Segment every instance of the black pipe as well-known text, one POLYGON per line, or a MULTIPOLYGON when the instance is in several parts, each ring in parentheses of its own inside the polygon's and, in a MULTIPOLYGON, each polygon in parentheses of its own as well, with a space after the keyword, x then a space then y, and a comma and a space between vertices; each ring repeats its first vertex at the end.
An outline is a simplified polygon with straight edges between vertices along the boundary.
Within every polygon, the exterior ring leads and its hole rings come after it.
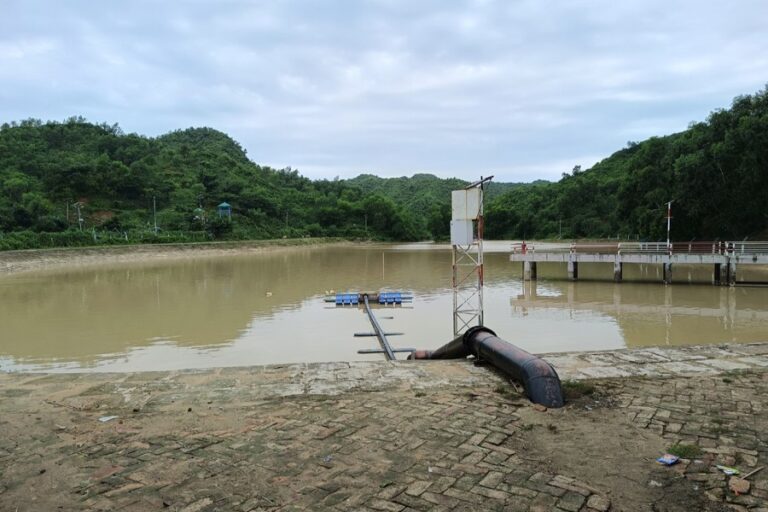
POLYGON ((551 408, 558 408, 564 405, 563 394, 559 377, 553 367, 544 360, 521 349, 497 337, 492 330, 481 326, 471 328, 462 335, 434 351, 416 351, 408 359, 457 359, 473 355, 479 360, 486 361, 512 378, 523 383, 527 395, 532 402, 551 408))

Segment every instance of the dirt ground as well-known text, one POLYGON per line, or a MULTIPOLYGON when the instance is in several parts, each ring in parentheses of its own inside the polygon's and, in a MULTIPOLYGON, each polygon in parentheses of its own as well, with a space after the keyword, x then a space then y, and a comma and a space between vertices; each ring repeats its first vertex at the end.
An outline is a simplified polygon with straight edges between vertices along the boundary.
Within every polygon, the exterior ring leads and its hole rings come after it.
POLYGON ((318 245, 339 245, 352 243, 336 239, 314 238, 304 239, 283 239, 273 240, 176 244, 156 244, 31 250, 11 251, 0 251, 0 275, 57 268, 106 264, 154 261, 247 254, 269 251, 280 251, 293 250, 298 247, 304 247, 318 245))
POLYGON ((603 379, 566 384, 567 407, 541 411, 494 372, 465 362, 415 364, 305 365, 184 372, 42 375, 0 374, 0 510, 173 510, 178 511, 251 510, 669 510, 768 510, 768 469, 749 477, 750 491, 735 495, 717 464, 736 466, 745 473, 768 464, 768 371, 754 370, 693 377, 603 379), (676 443, 694 454, 671 468, 659 465, 655 459, 676 443))

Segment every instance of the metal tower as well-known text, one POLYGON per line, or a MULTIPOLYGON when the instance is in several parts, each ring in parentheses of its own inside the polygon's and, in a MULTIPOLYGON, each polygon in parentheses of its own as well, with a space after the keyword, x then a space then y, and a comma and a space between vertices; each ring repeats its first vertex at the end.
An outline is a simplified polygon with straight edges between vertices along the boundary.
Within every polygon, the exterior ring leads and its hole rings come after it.
POLYGON ((453 280, 453 324, 454 336, 458 336, 467 329, 476 325, 483 326, 483 231, 484 227, 483 210, 483 192, 484 184, 490 182, 492 176, 468 185, 465 189, 452 191, 452 210, 451 233, 453 280))

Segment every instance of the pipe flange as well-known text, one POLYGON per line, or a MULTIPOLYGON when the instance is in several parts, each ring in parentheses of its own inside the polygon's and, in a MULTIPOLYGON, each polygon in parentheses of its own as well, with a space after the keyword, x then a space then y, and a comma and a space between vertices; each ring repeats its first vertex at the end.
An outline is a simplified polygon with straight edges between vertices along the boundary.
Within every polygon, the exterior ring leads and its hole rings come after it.
POLYGON ((473 326, 464 333, 462 337, 463 344, 469 349, 470 353, 474 354, 473 347, 470 341, 473 336, 479 332, 487 332, 494 336, 497 336, 495 332, 489 328, 482 326, 473 326))

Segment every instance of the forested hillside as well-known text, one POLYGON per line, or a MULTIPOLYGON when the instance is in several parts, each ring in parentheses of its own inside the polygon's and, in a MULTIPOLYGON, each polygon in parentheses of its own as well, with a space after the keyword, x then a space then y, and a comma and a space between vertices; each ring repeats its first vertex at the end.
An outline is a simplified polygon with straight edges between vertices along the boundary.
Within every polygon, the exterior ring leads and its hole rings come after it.
MULTIPOLYGON (((275 170, 252 162, 238 143, 212 128, 189 128, 153 138, 123 133, 117 125, 96 125, 78 117, 61 123, 30 120, 0 126, 0 249, 83 244, 320 236, 407 240, 448 237, 450 192, 467 184, 459 179, 441 179, 428 174, 386 179, 366 174, 350 180, 312 181, 289 169, 275 170), (232 219, 220 218, 215 207, 223 201, 232 205, 232 219)), ((704 122, 692 124, 685 132, 631 144, 587 170, 576 168, 556 183, 538 181, 530 184, 492 183, 487 190, 486 233, 491 238, 617 237, 664 239, 666 202, 674 201, 673 239, 738 238, 764 233, 768 225, 768 96, 768 90, 734 99, 731 109, 715 111, 704 122)))
POLYGON ((655 137, 640 143, 632 143, 588 170, 575 169, 556 183, 541 184, 511 190, 491 203, 487 209, 487 235, 498 238, 553 238, 561 235, 565 238, 592 237, 625 237, 660 240, 666 237, 666 202, 673 201, 672 239, 681 240, 765 236, 768 225, 768 88, 756 94, 736 97, 730 109, 714 111, 705 122, 692 124, 687 131, 663 137, 655 137))
MULTIPOLYGON (((449 237, 451 191, 465 187, 467 182, 454 178, 442 179, 430 174, 416 174, 411 177, 383 178, 368 174, 364 174, 347 181, 350 185, 358 187, 366 194, 378 194, 390 199, 415 216, 421 227, 425 229, 434 237, 441 239, 449 237)), ((485 189, 485 200, 490 201, 507 191, 517 188, 531 186, 531 184, 515 183, 491 182, 485 189)))
POLYGON ((257 165, 248 159, 243 149, 227 135, 209 128, 189 129, 154 138, 122 133, 118 126, 94 125, 78 117, 60 123, 31 120, 2 125, 0 133, 0 232, 55 233, 67 232, 72 236, 42 237, 67 245, 81 240, 72 231, 80 232, 75 203, 80 203, 84 231, 141 235, 140 241, 162 241, 172 235, 186 241, 186 234, 196 233, 195 238, 256 238, 318 236, 334 236, 408 240, 430 238, 429 234, 411 213, 383 195, 365 192, 342 181, 312 181, 289 169, 277 170, 257 165), (222 201, 232 205, 232 221, 219 217, 215 208, 222 201), (158 237, 154 235, 153 200, 157 206, 158 237))

